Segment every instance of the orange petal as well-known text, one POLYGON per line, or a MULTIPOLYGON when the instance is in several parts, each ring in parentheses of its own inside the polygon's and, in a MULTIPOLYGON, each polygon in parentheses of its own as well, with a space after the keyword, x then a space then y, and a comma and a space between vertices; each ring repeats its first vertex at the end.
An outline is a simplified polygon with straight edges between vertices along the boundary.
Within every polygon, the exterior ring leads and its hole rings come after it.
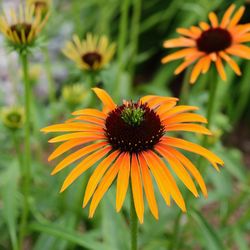
POLYGON ((184 112, 198 110, 199 108, 195 106, 194 106, 181 105, 177 106, 165 112, 163 116, 162 114, 162 119, 165 119, 171 117, 171 116, 179 114, 184 112))
POLYGON ((165 201, 168 206, 170 206, 170 192, 169 187, 170 186, 166 185, 166 179, 164 178, 165 174, 163 172, 162 168, 161 168, 154 164, 152 160, 148 157, 149 153, 143 152, 140 156, 140 162, 144 161, 142 160, 144 159, 149 167, 155 179, 160 192, 165 201))
POLYGON ((226 28, 226 27, 229 23, 230 22, 230 18, 235 8, 235 5, 233 4, 231 5, 230 6, 225 13, 222 19, 220 27, 222 28, 226 28))
POLYGON ((175 181, 167 167, 165 165, 163 161, 152 151, 147 151, 142 153, 148 164, 154 176, 155 171, 156 167, 159 171, 160 177, 164 180, 164 184, 165 186, 168 185, 169 190, 171 194, 177 205, 181 208, 184 213, 186 210, 185 202, 179 189, 175 181))
POLYGON ((226 75, 222 61, 220 58, 221 57, 218 57, 215 63, 216 68, 219 74, 222 79, 222 80, 226 81, 227 78, 226 75))
POLYGON ((219 27, 218 26, 218 19, 215 13, 214 12, 210 12, 209 14, 209 18, 213 28, 219 27))
POLYGON ((241 6, 237 12, 235 14, 231 20, 228 26, 228 29, 231 29, 237 25, 243 15, 245 11, 245 7, 243 6, 241 6))
POLYGON ((96 140, 101 139, 106 139, 106 136, 103 134, 95 132, 76 132, 74 133, 66 134, 55 137, 49 140, 49 143, 53 143, 65 141, 73 139, 91 137, 91 138, 95 138, 96 140))
POLYGON ((108 94, 107 92, 99 88, 92 88, 92 89, 98 97, 102 102, 105 108, 108 108, 109 110, 110 111, 116 108, 116 105, 112 99, 108 94))
POLYGON ((205 60, 204 58, 206 57, 202 57, 196 64, 193 69, 191 74, 190 81, 191 84, 194 84, 200 74, 202 70, 204 61, 205 60))
POLYGON ((224 163, 222 160, 213 153, 205 148, 200 146, 196 144, 182 139, 170 137, 163 137, 162 139, 162 143, 158 143, 163 146, 166 144, 166 145, 175 147, 183 149, 200 155, 207 159, 218 171, 219 169, 217 165, 218 164, 223 165, 224 163))
POLYGON ((86 115, 96 117, 102 119, 106 119, 107 115, 104 113, 96 109, 82 109, 84 110, 79 110, 72 113, 72 115, 86 115))
POLYGON ((65 123, 61 124, 57 124, 46 127, 42 129, 41 130, 41 131, 46 133, 51 132, 69 132, 86 131, 97 131, 104 132, 103 128, 101 126, 84 124, 82 123, 65 123))
POLYGON ((241 35, 235 38, 234 37, 234 41, 237 43, 241 43, 248 42, 250 41, 250 34, 248 33, 241 35))
POLYGON ((175 125, 170 125, 166 126, 166 131, 186 131, 198 133, 202 134, 211 135, 213 134, 206 128, 200 125, 194 124, 173 124, 175 125))
POLYGON ((183 47, 195 47, 196 43, 193 39, 190 39, 182 37, 181 38, 171 39, 164 42, 163 45, 164 48, 168 48, 183 47))
POLYGON ((237 44, 235 45, 234 45, 226 50, 226 52, 232 55, 238 56, 242 58, 247 59, 249 60, 250 58, 250 48, 247 46, 241 44, 237 44))
POLYGON ((132 154, 131 165, 131 177, 132 191, 135 209, 139 220, 141 224, 143 223, 144 209, 143 193, 142 188, 141 176, 140 172, 140 168, 137 157, 135 154, 132 154))
POLYGON ((168 126, 168 125, 177 123, 186 122, 196 122, 207 123, 207 119, 202 116, 198 114, 188 113, 183 113, 164 119, 163 120, 164 125, 168 126))
POLYGON ((57 165, 52 172, 51 175, 53 175, 57 173, 72 163, 90 153, 99 149, 108 144, 105 142, 99 142, 85 147, 80 149, 73 153, 69 155, 65 158, 58 164, 57 165))
POLYGON ((176 104, 175 102, 173 102, 163 105, 159 105, 161 106, 157 107, 156 111, 159 116, 163 114, 174 107, 176 104))
POLYGON ((61 192, 62 192, 70 185, 82 174, 91 167, 102 158, 109 153, 109 152, 112 148, 109 146, 106 147, 101 149, 91 154, 83 160, 69 173, 64 182, 60 191, 61 192))
POLYGON ((120 167, 117 180, 117 184, 116 201, 116 211, 119 212, 124 202, 126 195, 128 187, 129 182, 130 170, 130 155, 127 153, 124 154, 123 160, 120 167))
POLYGON ((49 156, 48 161, 50 161, 56 158, 64 153, 69 150, 76 146, 88 143, 93 141, 97 139, 94 138, 82 138, 78 139, 73 139, 66 142, 57 147, 51 155, 49 156))
POLYGON ((202 72, 203 74, 207 73, 207 72, 209 69, 211 64, 211 60, 210 56, 205 56, 207 57, 204 57, 203 67, 202 68, 202 72))
POLYGON ((104 126, 105 123, 104 120, 94 117, 85 115, 81 116, 79 116, 74 118, 75 121, 80 121, 89 123, 93 123, 99 125, 104 126))
POLYGON ((200 26, 202 30, 206 31, 206 30, 210 29, 210 25, 205 22, 200 22, 199 25, 200 26))
POLYGON ((109 169, 104 176, 97 189, 95 192, 90 205, 89 216, 91 218, 92 218, 97 207, 100 201, 108 189, 111 185, 113 181, 117 175, 120 167, 120 163, 122 162, 124 155, 125 154, 121 154, 113 165, 113 166, 109 168, 109 169))
POLYGON ((229 65, 237 75, 241 75, 241 71, 239 67, 235 61, 229 56, 225 53, 224 52, 220 52, 221 59, 222 57, 229 65))
POLYGON ((161 96, 153 95, 148 95, 146 96, 145 96, 141 98, 140 97, 140 102, 143 103, 147 103, 151 106, 152 106, 158 103, 173 102, 175 102, 179 100, 178 98, 174 97, 161 96))
POLYGON ((182 35, 196 39, 197 38, 197 34, 192 30, 183 28, 179 28, 175 31, 178 31, 176 32, 182 35))
POLYGON ((204 196, 207 197, 207 189, 204 181, 200 173, 197 169, 188 158, 183 155, 183 154, 171 147, 166 147, 167 150, 171 153, 177 158, 179 159, 182 164, 183 164, 196 180, 199 185, 204 196))
POLYGON ((199 58, 205 54, 203 53, 201 53, 197 52, 196 54, 191 57, 190 57, 187 59, 181 64, 177 67, 174 73, 175 74, 177 74, 175 75, 179 74, 185 69, 199 58))
POLYGON ((158 219, 159 217, 158 212, 158 208, 157 203, 155 197, 153 184, 147 164, 145 160, 141 154, 138 154, 138 158, 141 170, 142 175, 142 179, 145 192, 146 196, 149 206, 150 210, 155 218, 158 219))
POLYGON ((155 147, 156 151, 166 159, 173 170, 179 178, 184 184, 193 194, 196 197, 198 197, 198 192, 192 179, 189 174, 177 158, 176 158, 163 147, 159 146, 161 145, 156 145, 155 147))
POLYGON ((169 55, 164 57, 161 61, 163 62, 161 63, 167 63, 171 61, 179 59, 187 56, 195 52, 197 50, 194 48, 185 48, 187 49, 183 49, 179 51, 173 53, 169 55))
POLYGON ((108 168, 115 162, 118 155, 120 154, 119 151, 115 151, 112 153, 103 160, 97 167, 91 176, 88 182, 86 189, 83 203, 83 207, 85 207, 92 196, 99 182, 108 168))

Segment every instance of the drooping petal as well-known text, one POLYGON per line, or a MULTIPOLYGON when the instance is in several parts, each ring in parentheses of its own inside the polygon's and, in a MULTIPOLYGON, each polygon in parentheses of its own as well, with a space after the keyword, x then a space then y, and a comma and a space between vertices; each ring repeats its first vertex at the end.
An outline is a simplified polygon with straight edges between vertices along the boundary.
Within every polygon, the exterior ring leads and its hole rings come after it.
POLYGON ((186 131, 198 133, 209 135, 212 135, 211 131, 204 127, 200 125, 196 124, 174 124, 172 125, 166 125, 166 131, 186 131))
POLYGON ((196 64, 193 68, 190 79, 190 83, 193 84, 194 84, 197 79, 199 76, 202 70, 204 61, 205 60, 203 56, 196 64))
POLYGON ((163 137, 161 141, 165 143, 158 143, 163 146, 164 146, 164 144, 175 147, 183 149, 200 155, 207 159, 216 169, 217 170, 219 170, 217 164, 223 165, 224 164, 222 160, 213 153, 205 148, 201 146, 196 144, 182 139, 170 137, 163 137))
POLYGON ((74 133, 66 134, 58 136, 53 138, 48 141, 50 143, 55 143, 69 140, 73 139, 82 138, 95 138, 96 140, 101 139, 106 139, 106 137, 103 132, 103 134, 99 132, 76 132, 74 133))
POLYGON ((220 52, 221 59, 222 57, 229 65, 237 75, 241 75, 241 71, 239 67, 235 61, 229 56, 225 53, 224 52, 220 52))
POLYGON ((162 116, 163 122, 163 124, 167 126, 168 125, 177 123, 186 122, 196 122, 207 123, 207 119, 202 116, 198 114, 188 113, 182 113, 180 114, 179 114, 169 117, 166 118, 162 116))
POLYGON ((70 185, 82 174, 88 169, 94 165, 97 162, 111 151, 111 147, 109 146, 106 147, 101 149, 88 156, 83 160, 70 172, 66 178, 60 191, 61 192, 62 192, 70 185))
POLYGON ((142 153, 154 176, 155 176, 156 171, 156 167, 159 172, 160 176, 160 178, 164 180, 164 185, 166 186, 165 182, 167 181, 168 183, 169 191, 171 194, 176 203, 181 209, 184 213, 186 210, 185 202, 175 181, 170 172, 162 161, 153 151, 149 152, 148 151, 142 153))
POLYGON ((200 173, 190 160, 181 153, 175 149, 171 147, 167 147, 166 145, 166 150, 167 150, 172 153, 175 157, 177 157, 180 161, 187 169, 192 175, 196 180, 199 185, 204 196, 207 197, 207 189, 204 181, 200 173))
POLYGON ((141 170, 143 184, 146 196, 150 210, 155 218, 158 219, 159 217, 158 212, 158 208, 157 203, 155 198, 154 189, 152 181, 149 170, 147 164, 145 160, 141 154, 138 154, 138 159, 141 170))
POLYGON ((115 162, 112 167, 110 167, 108 171, 107 171, 94 194, 90 205, 89 216, 91 218, 92 218, 97 207, 102 198, 108 189, 111 185, 113 181, 117 175, 120 167, 120 163, 122 162, 124 155, 124 153, 122 153, 115 162))
POLYGON ((99 182, 108 168, 116 161, 116 159, 120 153, 119 151, 114 151, 114 152, 107 156, 96 168, 90 178, 87 185, 86 189, 83 203, 83 207, 85 207, 89 201, 93 194, 99 182))
POLYGON ((217 70, 221 78, 221 79, 225 81, 227 79, 224 67, 221 59, 219 58, 221 57, 218 57, 215 63, 216 67, 217 70))
POLYGON ((131 165, 131 177, 132 191, 135 209, 139 220, 141 224, 143 223, 144 209, 144 205, 142 187, 142 183, 141 179, 140 166, 139 167, 137 156, 134 154, 132 154, 131 165))
POLYGON ((124 157, 120 167, 117 180, 117 184, 116 203, 116 211, 119 212, 124 202, 126 195, 128 187, 129 182, 130 170, 130 155, 127 153, 125 153, 124 157))
POLYGON ((232 55, 238 56, 242 58, 250 60, 250 48, 245 45, 240 44, 237 44, 233 45, 225 51, 228 53, 232 55))
POLYGON ((166 159, 173 170, 179 178, 194 195, 196 197, 198 196, 198 192, 192 179, 189 174, 185 169, 178 159, 177 159, 170 153, 164 148, 159 145, 156 145, 155 147, 156 151, 166 159))
POLYGON ((181 105, 174 107, 164 113, 164 115, 162 115, 162 118, 165 119, 178 114, 189 111, 194 111, 199 109, 199 108, 195 106, 184 105, 181 105))
POLYGON ((58 164, 57 165, 53 170, 51 174, 52 175, 56 174, 57 173, 72 163, 90 153, 101 148, 108 144, 105 142, 99 142, 85 147, 80 149, 69 155, 65 158, 58 164))
POLYGON ((57 147, 51 155, 49 156, 48 161, 50 161, 56 158, 66 152, 74 147, 91 142, 97 140, 94 138, 76 138, 78 139, 73 139, 66 142, 57 147))

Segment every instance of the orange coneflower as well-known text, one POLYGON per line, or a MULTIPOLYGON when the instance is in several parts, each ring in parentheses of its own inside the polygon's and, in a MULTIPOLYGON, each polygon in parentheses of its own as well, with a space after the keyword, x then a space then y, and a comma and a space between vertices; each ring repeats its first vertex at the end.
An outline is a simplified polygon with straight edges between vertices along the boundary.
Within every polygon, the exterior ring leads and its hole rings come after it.
POLYGON ((131 181, 132 190, 136 213, 141 223, 143 222, 144 211, 143 188, 151 211, 155 218, 158 218, 158 208, 154 193, 151 175, 152 174, 167 205, 170 206, 170 196, 184 212, 186 209, 185 202, 169 168, 171 168, 191 192, 197 197, 198 193, 192 177, 196 180, 203 194, 207 197, 207 190, 201 174, 189 159, 176 149, 178 148, 204 156, 218 171, 218 164, 222 165, 223 161, 214 154, 203 147, 179 138, 169 137, 170 131, 187 131, 210 135, 210 131, 201 125, 191 123, 193 122, 206 123, 206 119, 197 114, 189 113, 198 108, 191 106, 176 106, 177 99, 173 98, 157 96, 145 96, 136 102, 130 101, 124 101, 122 105, 116 105, 108 94, 103 89, 95 88, 93 89, 104 105, 102 112, 96 109, 83 109, 73 113, 76 117, 63 123, 50 126, 41 130, 45 132, 73 132, 58 136, 50 140, 51 143, 64 142, 50 155, 49 160, 53 160, 74 147, 81 145, 81 148, 69 155, 58 164, 52 172, 52 176, 79 159, 83 159, 69 174, 66 178, 61 189, 61 193, 89 168, 98 163, 87 184, 83 204, 84 208, 92 197, 89 216, 92 217, 100 201, 117 176, 116 211, 120 210, 124 201, 129 183, 131 181))
POLYGON ((207 22, 200 22, 198 27, 192 26, 190 29, 180 28, 176 31, 183 36, 179 38, 168 40, 163 43, 165 48, 185 47, 186 48, 167 56, 162 59, 163 64, 177 59, 184 58, 184 62, 175 70, 175 74, 179 74, 190 65, 197 62, 193 68, 191 75, 190 82, 194 83, 200 74, 208 71, 212 62, 214 62, 217 70, 220 76, 223 80, 226 80, 226 76, 223 64, 223 60, 229 64, 229 65, 237 75, 241 75, 241 72, 236 62, 232 58, 231 56, 238 56, 246 59, 250 59, 250 48, 241 43, 250 42, 250 24, 238 24, 246 8, 242 6, 231 19, 231 16, 235 8, 234 4, 228 8, 223 17, 220 24, 215 13, 211 12, 209 15, 209 19, 211 23, 211 27, 207 22))

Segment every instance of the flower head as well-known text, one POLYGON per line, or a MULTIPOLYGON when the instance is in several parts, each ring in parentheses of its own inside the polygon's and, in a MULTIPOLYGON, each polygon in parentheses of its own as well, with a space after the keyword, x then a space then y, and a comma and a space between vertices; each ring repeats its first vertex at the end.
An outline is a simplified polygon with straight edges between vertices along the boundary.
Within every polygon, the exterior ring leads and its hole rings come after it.
POLYGON ((46 15, 48 13, 52 0, 27 0, 27 4, 35 8, 35 12, 39 12, 43 15, 46 15))
POLYGON ((22 107, 6 107, 2 109, 1 114, 2 120, 5 127, 12 130, 16 130, 21 128, 23 126, 24 122, 24 111, 22 107))
POLYGON ((62 92, 62 97, 69 107, 75 107, 79 105, 83 102, 84 98, 86 98, 88 94, 88 92, 84 86, 83 84, 79 83, 76 84, 63 87, 62 92))
POLYGON ((198 192, 193 180, 194 177, 200 187, 203 194, 207 197, 207 189, 201 174, 191 161, 176 149, 182 149, 203 156, 218 170, 218 165, 222 165, 223 161, 210 151, 200 146, 182 139, 168 136, 173 131, 187 131, 210 135, 210 131, 201 125, 192 123, 206 123, 206 119, 199 115, 190 112, 198 109, 192 106, 176 106, 177 98, 154 96, 145 96, 136 102, 130 101, 125 101, 120 105, 116 105, 108 94, 103 89, 93 88, 95 92, 103 104, 103 112, 96 109, 85 109, 74 112, 75 117, 63 123, 50 126, 41 130, 45 132, 71 132, 56 137, 50 140, 51 143, 64 142, 50 155, 49 160, 53 160, 74 147, 81 145, 81 148, 64 158, 55 168, 51 174, 55 174, 79 159, 83 159, 69 174, 64 181, 61 192, 71 185, 74 181, 88 169, 97 164, 95 169, 87 184, 83 204, 84 208, 92 197, 89 214, 92 218, 100 200, 117 177, 116 210, 120 210, 125 199, 129 183, 131 182, 133 197, 136 211, 141 224, 143 220, 144 210, 143 189, 145 193, 150 209, 155 218, 158 218, 158 209, 153 187, 152 176, 153 176, 166 203, 169 207, 171 197, 182 210, 186 211, 185 201, 170 170, 170 168, 197 198, 198 192))
POLYGON ((41 14, 35 14, 35 7, 19 5, 19 11, 17 12, 13 9, 11 9, 8 18, 4 13, 0 17, 0 31, 2 32, 9 42, 14 48, 22 50, 28 46, 33 46, 36 39, 39 33, 40 33, 47 21, 49 13, 45 18, 41 18, 41 14))
POLYGON ((73 35, 73 42, 68 42, 62 52, 69 58, 76 63, 79 68, 83 70, 99 70, 103 68, 112 58, 115 52, 115 44, 113 43, 109 45, 108 37, 104 36, 99 38, 91 34, 87 34, 86 40, 81 41, 77 35, 73 35))
POLYGON ((192 26, 190 29, 180 28, 176 31, 183 36, 179 38, 168 40, 164 42, 164 48, 170 48, 183 47, 185 48, 167 56, 162 59, 163 64, 177 59, 184 58, 184 62, 175 70, 175 75, 180 73, 191 64, 195 63, 191 75, 190 82, 194 84, 199 75, 208 71, 212 62, 214 62, 217 70, 220 76, 223 80, 226 80, 226 74, 224 69, 223 60, 227 63, 237 75, 241 75, 241 71, 237 64, 232 58, 231 56, 236 56, 247 59, 250 59, 250 48, 242 43, 250 42, 250 24, 238 24, 244 12, 245 7, 241 7, 232 17, 235 7, 234 3, 228 8, 223 17, 221 22, 219 23, 218 18, 214 12, 209 13, 209 18, 211 25, 205 22, 200 22, 198 27, 192 26))

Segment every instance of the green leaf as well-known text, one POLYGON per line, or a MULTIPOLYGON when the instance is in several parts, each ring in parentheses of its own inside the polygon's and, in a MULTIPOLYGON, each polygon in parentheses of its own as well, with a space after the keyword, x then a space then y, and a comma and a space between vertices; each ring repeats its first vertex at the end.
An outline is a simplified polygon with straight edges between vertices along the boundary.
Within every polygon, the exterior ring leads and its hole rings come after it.
POLYGON ((208 222, 199 211, 193 209, 193 210, 190 211, 190 215, 192 218, 197 224, 200 230, 199 230, 204 239, 204 242, 206 242, 206 244, 204 244, 204 248, 210 250, 220 250, 225 249, 221 240, 216 231, 208 222))
POLYGON ((110 248, 106 245, 104 243, 98 242, 98 239, 99 233, 96 231, 87 232, 81 233, 71 230, 66 229, 61 227, 60 225, 48 224, 33 223, 29 226, 31 230, 45 233, 49 235, 63 239, 73 243, 79 246, 84 247, 88 249, 99 250, 110 250, 110 248))
POLYGON ((5 182, 2 188, 3 206, 3 217, 7 225, 7 226, 9 233, 12 246, 14 250, 18 249, 17 232, 17 224, 18 204, 17 200, 18 192, 18 185, 19 171, 17 162, 13 162, 13 164, 9 164, 6 173, 5 178, 5 182))

